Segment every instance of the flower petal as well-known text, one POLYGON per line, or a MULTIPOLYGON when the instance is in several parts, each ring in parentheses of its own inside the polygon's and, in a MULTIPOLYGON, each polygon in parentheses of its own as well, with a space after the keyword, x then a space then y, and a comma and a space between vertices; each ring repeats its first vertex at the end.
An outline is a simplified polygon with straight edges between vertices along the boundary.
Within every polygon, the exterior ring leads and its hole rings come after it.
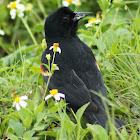
POLYGON ((27 106, 27 102, 25 101, 20 101, 19 103, 21 107, 25 108, 27 106))
POLYGON ((65 94, 61 93, 57 93, 58 96, 64 98, 65 98, 65 94))
POLYGON ((11 9, 10 12, 11 18, 14 19, 15 19, 16 15, 16 9, 11 9))
POLYGON ((98 24, 102 21, 100 20, 96 20, 94 21, 96 25, 97 24, 98 24))
POLYGON ((55 100, 60 101, 61 98, 60 97, 57 93, 56 95, 54 95, 55 100))
POLYGON ((23 4, 19 4, 16 6, 18 10, 19 8, 22 12, 25 11, 25 6, 23 4))
POLYGON ((0 30, 0 35, 4 35, 6 33, 2 30, 0 30))
POLYGON ((47 100, 52 97, 54 96, 50 94, 46 96, 45 99, 46 100, 47 100))
POLYGON ((73 0, 72 3, 78 6, 79 5, 81 5, 80 1, 78 0, 73 0))
POLYGON ((18 15, 18 17, 24 17, 24 13, 22 12, 21 11, 18 15))
POLYGON ((17 0, 16 3, 17 4, 21 1, 19 0, 17 0))
POLYGON ((20 103, 16 103, 16 109, 19 111, 21 108, 19 104, 20 103))
POLYGON ((90 22, 86 24, 85 23, 86 29, 88 27, 92 27, 93 26, 92 23, 94 22, 90 22))
POLYGON ((61 51, 60 47, 57 47, 57 52, 61 53, 61 51))
POLYGON ((28 100, 28 96, 26 95, 24 95, 20 97, 20 99, 21 101, 28 100))
POLYGON ((15 107, 17 102, 14 101, 13 103, 13 107, 15 107))
POLYGON ((64 6, 68 7, 70 3, 66 1, 62 1, 63 6, 64 6))
POLYGON ((7 8, 10 8, 10 4, 9 5, 8 3, 7 8))
POLYGON ((51 50, 55 47, 53 46, 52 46, 48 49, 51 50))

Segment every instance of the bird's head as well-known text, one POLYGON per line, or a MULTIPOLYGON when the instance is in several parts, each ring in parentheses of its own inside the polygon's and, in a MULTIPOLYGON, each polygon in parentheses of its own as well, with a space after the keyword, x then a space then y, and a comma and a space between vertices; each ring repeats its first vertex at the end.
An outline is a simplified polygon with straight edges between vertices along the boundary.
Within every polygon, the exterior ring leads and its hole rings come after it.
POLYGON ((78 21, 82 18, 92 13, 90 12, 74 12, 67 7, 62 7, 58 9, 52 13, 46 18, 45 25, 45 32, 46 38, 51 37, 62 37, 72 35, 76 35, 76 33, 78 25, 78 21))

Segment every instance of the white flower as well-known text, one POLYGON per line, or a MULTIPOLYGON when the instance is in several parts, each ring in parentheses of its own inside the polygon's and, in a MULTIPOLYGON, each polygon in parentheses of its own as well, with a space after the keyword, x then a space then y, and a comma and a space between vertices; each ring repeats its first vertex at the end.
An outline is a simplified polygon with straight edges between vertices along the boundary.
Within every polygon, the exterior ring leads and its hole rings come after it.
POLYGON ((7 7, 11 9, 10 12, 11 18, 14 19, 15 19, 16 15, 16 13, 19 17, 23 17, 24 15, 24 13, 23 13, 25 10, 25 6, 24 5, 19 3, 21 1, 19 0, 11 2, 10 3, 7 7))
POLYGON ((60 43, 53 43, 53 47, 52 45, 49 50, 52 50, 52 48, 54 52, 58 52, 61 53, 61 50, 59 46, 58 48, 59 44, 60 43))
POLYGON ((92 19, 89 19, 87 24, 84 25, 87 27, 92 27, 94 23, 95 24, 99 24, 101 21, 101 20, 94 18, 90 18, 92 19))
POLYGON ((24 15, 24 13, 23 13, 25 10, 25 6, 22 4, 18 4, 17 7, 18 11, 17 9, 18 13, 19 18, 20 17, 23 17, 24 15))
POLYGON ((4 35, 6 33, 4 31, 0 29, 0 35, 4 35))
POLYGON ((11 18, 14 19, 15 19, 16 15, 16 9, 11 9, 10 12, 11 18))
POLYGON ((99 24, 101 21, 102 20, 98 20, 98 19, 94 21, 95 24, 99 24))
POLYGON ((28 102, 24 101, 28 99, 28 96, 24 95, 20 97, 16 97, 14 100, 13 107, 17 107, 15 108, 19 111, 21 109, 22 106, 24 109, 27 105, 27 103, 28 102), (20 106, 21 106, 21 107, 20 107, 20 106))
POLYGON ((62 93, 58 93, 58 90, 56 89, 54 89, 49 91, 51 93, 45 97, 45 100, 47 100, 52 97, 56 98, 55 99, 55 100, 60 101, 61 98, 65 98, 65 95, 62 93))
POLYGON ((73 4, 77 6, 80 6, 81 4, 79 0, 63 0, 62 2, 63 6, 66 6, 67 7, 71 4, 73 4))
POLYGON ((17 4, 21 1, 19 0, 11 2, 9 2, 11 3, 6 6, 11 9, 12 9, 16 8, 17 4))

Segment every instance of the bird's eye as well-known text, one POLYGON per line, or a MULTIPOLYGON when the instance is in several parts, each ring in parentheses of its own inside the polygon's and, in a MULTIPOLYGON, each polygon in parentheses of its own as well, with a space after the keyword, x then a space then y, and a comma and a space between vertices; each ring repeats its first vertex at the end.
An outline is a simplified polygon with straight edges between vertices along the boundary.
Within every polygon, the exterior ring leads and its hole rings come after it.
POLYGON ((64 18, 63 16, 63 22, 65 23, 69 22, 70 18, 69 16, 65 16, 64 18))

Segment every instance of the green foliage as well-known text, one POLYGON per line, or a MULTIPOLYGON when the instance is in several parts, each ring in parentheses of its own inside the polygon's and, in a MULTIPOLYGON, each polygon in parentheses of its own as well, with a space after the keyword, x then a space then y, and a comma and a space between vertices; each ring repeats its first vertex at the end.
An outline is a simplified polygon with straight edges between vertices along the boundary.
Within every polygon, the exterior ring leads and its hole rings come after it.
MULTIPOLYGON (((62 5, 62 0, 50 0, 42 1, 35 0, 30 2, 33 7, 30 11, 25 10, 23 18, 16 17, 13 21, 10 16, 10 9, 6 8, 9 2, 3 0, 0 4, 0 28, 6 32, 4 36, 0 35, 0 115, 0 138, 4 139, 8 138, 12 140, 17 140, 21 139, 28 140, 49 139, 51 140, 55 139, 86 140, 92 139, 97 140, 106 140, 110 139, 112 140, 139 139, 140 127, 140 11, 139 0, 135 1, 115 0, 111 3, 110 0, 98 0, 97 2, 92 0, 81 0, 81 5, 77 6, 70 4, 69 7, 75 11, 83 11, 94 12, 94 16, 90 16, 83 19, 79 23, 78 35, 91 49, 95 55, 103 76, 109 99, 107 101, 110 107, 109 111, 112 117, 118 117, 126 122, 126 124, 122 129, 118 130, 114 128, 113 124, 110 124, 112 130, 108 133, 105 129, 98 125, 87 124, 87 122, 82 116, 88 104, 84 105, 75 113, 71 110, 67 113, 65 99, 58 102, 51 99, 44 101, 45 94, 47 94, 47 86, 44 84, 40 69, 40 58, 46 44, 41 44, 44 37, 44 20, 49 14, 62 5), (23 95, 28 95, 27 107, 17 111, 13 106, 13 101, 16 96, 21 96, 23 95), (91 27, 86 27, 84 26, 90 18, 100 19, 101 23, 92 25, 91 27), (103 13, 97 12, 99 8, 103 13), (91 11, 95 7, 96 11, 91 11)), ((42 64, 45 65, 52 74, 56 70, 60 69, 56 66, 51 71, 48 65, 42 64)), ((29 4, 28 0, 20 1, 26 6, 29 4)))
POLYGON ((104 140, 102 139, 107 140, 108 140, 108 136, 107 131, 100 126, 98 125, 94 125, 88 124, 87 127, 92 130, 93 138, 93 139, 104 140))

